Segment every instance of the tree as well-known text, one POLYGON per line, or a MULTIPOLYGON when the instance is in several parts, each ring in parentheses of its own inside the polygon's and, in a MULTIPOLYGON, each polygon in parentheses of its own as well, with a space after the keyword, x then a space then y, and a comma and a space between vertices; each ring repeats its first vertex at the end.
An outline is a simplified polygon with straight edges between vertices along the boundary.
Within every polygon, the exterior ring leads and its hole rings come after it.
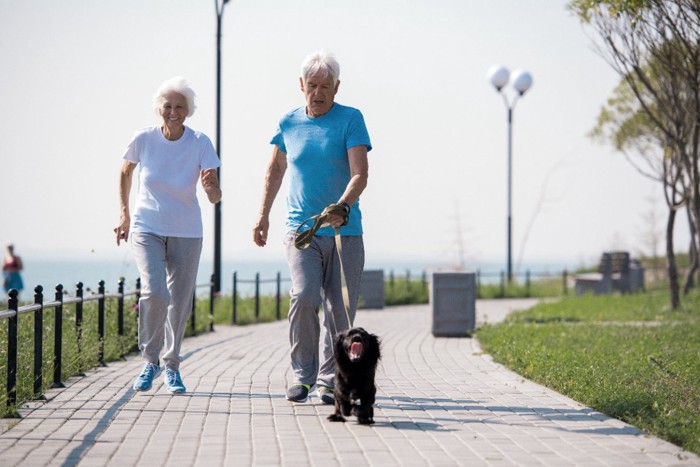
POLYGON ((617 123, 613 134, 617 148, 637 149, 647 167, 664 186, 664 191, 669 213, 667 220, 667 258, 672 308, 678 308, 680 302, 672 239, 676 213, 681 206, 686 206, 691 228, 691 276, 697 269, 700 244, 700 172, 697 168, 700 137, 700 0, 572 0, 569 7, 586 24, 592 27, 599 37, 598 51, 623 79, 608 107, 609 114, 601 113, 602 119, 617 123))
MULTIPOLYGON (((662 184, 668 212, 666 224, 666 245, 667 271, 671 293, 671 303, 674 308, 680 305, 679 287, 679 275, 676 263, 673 235, 678 210, 687 204, 687 180, 684 176, 683 165, 678 163, 678 157, 674 156, 672 147, 667 144, 666 137, 650 119, 640 105, 628 81, 624 78, 600 112, 597 124, 589 135, 595 139, 611 143, 617 151, 621 151, 634 167, 643 175, 662 184)), ((649 74, 655 80, 664 80, 664 75, 649 74)))

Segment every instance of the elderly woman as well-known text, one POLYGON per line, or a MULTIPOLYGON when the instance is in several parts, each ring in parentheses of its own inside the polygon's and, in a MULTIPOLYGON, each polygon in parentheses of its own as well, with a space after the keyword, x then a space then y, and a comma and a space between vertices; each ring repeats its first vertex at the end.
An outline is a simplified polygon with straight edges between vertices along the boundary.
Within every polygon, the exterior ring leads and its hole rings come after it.
POLYGON ((196 194, 196 181, 200 180, 209 201, 214 204, 220 202, 221 194, 216 169, 221 165, 210 138, 186 126, 185 121, 195 110, 195 94, 184 78, 176 77, 163 82, 153 97, 154 110, 162 119, 162 124, 139 130, 128 146, 123 157, 119 186, 121 210, 119 224, 115 229, 117 245, 131 237, 132 249, 141 278, 141 296, 139 302, 138 345, 146 364, 132 386, 137 392, 150 390, 154 380, 161 372, 160 358, 165 368, 164 380, 170 393, 181 393, 186 391, 179 371, 181 346, 188 317, 191 310, 196 278, 202 246, 203 231, 201 213, 196 194), (138 194, 132 218, 129 209, 129 196, 131 189, 133 171, 140 165, 138 180, 138 194))

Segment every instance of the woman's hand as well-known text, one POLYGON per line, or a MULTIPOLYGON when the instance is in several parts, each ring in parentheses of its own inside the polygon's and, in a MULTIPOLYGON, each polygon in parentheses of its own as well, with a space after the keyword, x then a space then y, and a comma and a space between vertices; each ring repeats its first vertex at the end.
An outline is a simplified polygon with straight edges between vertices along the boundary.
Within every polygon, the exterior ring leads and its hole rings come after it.
POLYGON ((117 227, 113 229, 116 235, 117 245, 119 246, 122 239, 126 243, 128 240, 130 225, 130 217, 122 215, 120 219, 120 223, 117 227))
POLYGON ((201 171, 201 182, 204 190, 208 197, 209 201, 213 204, 218 203, 221 199, 222 194, 219 185, 218 177, 217 173, 217 169, 206 169, 201 171))

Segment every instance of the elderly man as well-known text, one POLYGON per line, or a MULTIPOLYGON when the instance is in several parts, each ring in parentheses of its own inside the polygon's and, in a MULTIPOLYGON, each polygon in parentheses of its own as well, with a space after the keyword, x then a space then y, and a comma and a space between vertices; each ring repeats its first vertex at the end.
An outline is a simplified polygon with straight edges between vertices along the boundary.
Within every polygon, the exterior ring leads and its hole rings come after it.
POLYGON ((307 104, 284 115, 271 141, 273 145, 272 158, 267 168, 260 214, 253 231, 254 242, 261 247, 266 245, 269 227, 269 214, 287 169, 290 174, 287 210, 285 243, 292 284, 289 323, 293 380, 287 391, 287 400, 303 403, 318 385, 318 395, 325 404, 333 404, 334 368, 332 337, 335 332, 348 328, 350 324, 343 305, 340 263, 334 240, 334 227, 340 227, 344 269, 349 297, 350 320, 354 320, 360 281, 364 265, 364 250, 359 197, 367 185, 368 173, 368 152, 372 147, 361 111, 334 102, 339 86, 339 64, 331 54, 322 51, 310 54, 302 64, 300 83, 307 104), (324 220, 331 225, 318 230, 308 248, 299 250, 294 245, 295 230, 309 217, 319 214, 332 203, 345 207, 346 215, 328 214, 324 220), (319 359, 321 329, 318 311, 322 304, 324 313, 323 351, 319 359))

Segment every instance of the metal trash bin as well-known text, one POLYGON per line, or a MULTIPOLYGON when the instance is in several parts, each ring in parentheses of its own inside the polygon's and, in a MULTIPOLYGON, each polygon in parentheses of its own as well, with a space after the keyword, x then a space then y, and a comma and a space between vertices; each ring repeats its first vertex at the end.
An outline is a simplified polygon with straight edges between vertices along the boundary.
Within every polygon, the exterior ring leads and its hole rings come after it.
POLYGON ((432 272, 431 277, 430 302, 432 313, 432 334, 437 337, 469 337, 473 334, 475 327, 476 279, 475 273, 467 272, 432 272))

